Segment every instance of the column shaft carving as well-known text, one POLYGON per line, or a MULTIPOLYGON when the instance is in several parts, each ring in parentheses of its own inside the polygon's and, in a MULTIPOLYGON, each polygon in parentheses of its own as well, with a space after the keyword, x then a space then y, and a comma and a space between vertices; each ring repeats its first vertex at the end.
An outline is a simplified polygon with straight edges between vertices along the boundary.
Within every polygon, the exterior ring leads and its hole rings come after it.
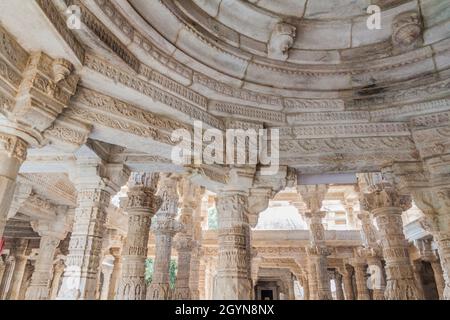
POLYGON ((327 257, 329 255, 329 251, 325 243, 325 230, 322 221, 326 213, 320 210, 322 206, 322 202, 324 198, 328 188, 326 185, 310 185, 308 186, 300 186, 299 191, 309 211, 304 214, 310 230, 310 239, 311 245, 307 248, 310 279, 310 294, 312 300, 332 300, 330 281, 327 266, 328 266, 327 257))
POLYGON ((431 264, 433 271, 437 289, 439 297, 439 299, 443 299, 443 295, 445 286, 445 282, 442 269, 441 264, 439 260, 435 261, 432 261, 431 264))
POLYGON ((350 272, 348 271, 344 273, 343 278, 344 290, 345 296, 345 300, 355 300, 354 292, 353 290, 352 277, 350 272))
POLYGON ((152 281, 147 290, 147 299, 152 300, 169 300, 172 296, 172 292, 170 286, 170 276, 169 271, 171 258, 171 254, 173 238, 177 232, 181 231, 181 224, 175 219, 178 209, 178 202, 179 198, 177 185, 179 178, 173 175, 165 174, 161 178, 157 194, 161 199, 161 206, 154 219, 151 229, 155 235, 155 249, 154 269, 152 281))
POLYGON ((366 274, 366 266, 365 262, 356 261, 352 263, 355 271, 356 288, 357 292, 357 300, 370 300, 370 297, 367 285, 366 274))
POLYGON ((101 290, 100 295, 100 300, 108 300, 108 296, 109 292, 111 278, 113 269, 112 266, 105 267, 107 266, 103 265, 102 270, 103 277, 103 281, 101 290))
POLYGON ((21 165, 26 157, 28 144, 20 138, 0 132, 0 239, 3 238, 3 234, 9 210, 13 199, 16 183, 16 179, 21 165))
POLYGON ((385 282, 384 269, 381 260, 382 255, 380 247, 378 243, 378 234, 372 222, 372 219, 369 212, 363 210, 358 216, 361 222, 362 228, 361 233, 363 241, 364 247, 359 250, 358 255, 366 259, 368 267, 367 269, 370 276, 368 284, 373 291, 373 300, 384 300, 385 282))
POLYGON ((30 285, 26 293, 26 300, 45 300, 49 298, 50 292, 50 285, 52 277, 54 256, 57 248, 61 240, 65 237, 70 225, 70 222, 66 210, 59 208, 60 212, 57 212, 56 219, 52 221, 41 220, 32 222, 33 229, 41 235, 39 251, 30 285))
POLYGON ((100 269, 100 263, 102 256, 102 247, 105 230, 106 210, 110 203, 111 196, 116 193, 125 182, 129 173, 122 165, 94 163, 90 161, 78 163, 73 178, 75 186, 78 192, 77 205, 69 247, 69 253, 66 260, 66 267, 62 285, 57 299, 90 300, 95 299, 98 276, 100 269))
POLYGON ((118 291, 118 287, 121 275, 122 269, 122 263, 121 248, 112 248, 110 251, 114 258, 113 265, 108 295, 108 300, 114 300, 118 291))
POLYGON ((214 299, 225 300, 239 299, 240 300, 251 298, 252 285, 251 284, 251 267, 250 228, 247 213, 247 195, 242 192, 227 191, 219 194, 217 203, 219 232, 219 250, 216 281, 214 291, 214 299))
POLYGON ((414 279, 413 270, 410 261, 407 241, 403 232, 403 225, 401 217, 402 212, 411 206, 411 197, 400 195, 390 184, 384 183, 380 183, 375 186, 371 193, 364 195, 364 204, 371 212, 375 218, 379 229, 380 237, 380 241, 384 258, 386 262, 386 271, 387 281, 385 293, 385 298, 391 300, 415 300, 419 298, 419 294, 414 279))
POLYGON ((58 292, 60 285, 61 279, 63 275, 64 271, 65 265, 63 260, 60 259, 54 264, 53 269, 53 276, 51 285, 50 300, 53 300, 57 298, 58 292))
POLYGON ((147 257, 148 240, 152 218, 160 204, 159 198, 155 196, 156 187, 159 178, 159 174, 139 173, 133 173, 129 182, 129 189, 127 195, 127 201, 126 210, 128 214, 128 233, 122 255, 123 260, 122 265, 122 273, 117 292, 116 299, 125 300, 144 300, 146 296, 145 269, 145 261, 147 257))
POLYGON ((340 273, 336 272, 335 271, 335 276, 334 281, 335 279, 336 293, 336 300, 344 300, 344 294, 342 286, 342 276, 340 273))
POLYGON ((177 235, 176 242, 176 246, 178 254, 178 271, 175 286, 174 298, 180 300, 185 300, 192 299, 192 295, 190 287, 190 281, 192 265, 192 257, 193 249, 199 245, 194 239, 194 215, 198 206, 201 201, 201 189, 192 184, 188 179, 183 179, 180 183, 180 197, 181 207, 180 222, 183 226, 183 230, 177 235))
POLYGON ((13 243, 13 250, 12 255, 14 258, 14 267, 11 280, 10 281, 9 290, 7 296, 7 300, 15 300, 19 299, 20 291, 28 259, 28 240, 21 239, 17 240, 13 243))

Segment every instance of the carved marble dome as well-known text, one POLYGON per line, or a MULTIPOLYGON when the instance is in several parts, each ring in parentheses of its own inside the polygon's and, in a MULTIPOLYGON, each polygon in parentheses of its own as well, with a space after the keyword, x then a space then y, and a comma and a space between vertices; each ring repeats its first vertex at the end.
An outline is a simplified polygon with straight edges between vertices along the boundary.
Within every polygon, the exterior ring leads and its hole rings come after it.
MULTIPOLYGON (((119 99, 183 122, 199 119, 209 126, 223 129, 227 126, 225 118, 262 123, 265 127, 280 128, 282 162, 306 173, 374 170, 383 163, 377 153, 382 149, 388 159, 417 160, 418 154, 411 140, 408 125, 412 118, 431 110, 442 110, 447 102, 445 93, 449 86, 448 73, 448 2, 431 0, 421 2, 404 0, 388 1, 349 0, 333 1, 244 1, 226 0, 196 1, 97 0, 84 2, 72 1, 67 2, 81 5, 83 29, 72 31, 88 49, 82 79, 84 87, 108 94, 114 92, 119 99), (159 88, 167 90, 181 100, 177 101, 156 91, 150 93, 151 101, 146 96, 144 83, 130 84, 115 70, 116 89, 101 79, 109 76, 108 65, 113 65, 130 77, 136 72, 143 81, 148 80, 159 88), (368 17, 366 10, 371 3, 381 7, 381 30, 369 30, 366 25, 368 17)), ((25 46, 49 49, 57 53, 63 49, 53 44, 42 43, 30 34, 24 36, 25 46)), ((2 16, 6 25, 16 31, 20 22, 24 28, 31 23, 25 19, 2 16)), ((144 144, 130 144, 129 148, 148 152, 144 144)), ((72 60, 78 67, 81 61, 75 50, 72 60)), ((169 152, 156 150, 159 155, 167 157, 169 152)), ((32 10, 23 4, 25 12, 32 10)))

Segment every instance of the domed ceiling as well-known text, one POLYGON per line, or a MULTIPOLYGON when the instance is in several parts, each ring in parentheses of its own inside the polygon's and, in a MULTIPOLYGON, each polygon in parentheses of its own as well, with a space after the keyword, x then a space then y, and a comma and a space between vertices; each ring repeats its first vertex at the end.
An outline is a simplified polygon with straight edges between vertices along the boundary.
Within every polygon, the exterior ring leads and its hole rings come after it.
MULTIPOLYGON (((267 94, 314 99, 321 98, 339 98, 351 101, 372 94, 376 95, 396 88, 398 82, 421 77, 436 72, 439 67, 433 59, 434 44, 449 34, 438 31, 449 17, 449 4, 445 1, 392 1, 346 0, 332 1, 280 0, 276 1, 198 0, 186 1, 168 0, 160 1, 130 0, 129 3, 145 22, 149 26, 161 36, 160 40, 179 61, 184 61, 189 67, 225 84, 267 94), (377 4, 381 10, 381 29, 370 30, 367 26, 368 15, 367 6, 377 4)), ((283 108, 274 101, 257 104, 262 107, 283 108)), ((295 109, 296 104, 288 101, 283 107, 295 109)), ((216 84, 210 82, 204 84, 214 91, 216 84)))
POLYGON ((195 120, 201 121, 205 128, 263 127, 279 129, 280 145, 280 163, 295 168, 303 173, 376 171, 390 161, 418 161, 420 157, 414 130, 430 120, 418 118, 422 116, 432 117, 441 127, 447 116, 433 117, 436 112, 450 112, 450 1, 442 0, 158 0, 37 0, 33 2, 20 2, 21 15, 12 16, 10 12, 17 12, 18 1, 3 1, 0 5, 2 22, 28 51, 42 50, 52 56, 65 57, 74 64, 81 78, 80 87, 67 113, 95 127, 91 138, 113 144, 119 143, 110 133, 112 129, 125 148, 169 159, 172 148, 168 137, 175 128, 192 128, 195 120), (81 29, 65 30, 65 12, 73 4, 81 9, 81 29), (380 29, 369 28, 367 22, 371 17, 367 9, 375 4, 380 10, 380 29), (93 114, 90 123, 75 112, 78 108, 85 113, 100 109, 105 119, 93 114), (116 109, 101 109, 93 97, 115 104, 116 109), (154 132, 146 127, 162 121, 165 127, 154 132), (124 118, 131 119, 133 124, 121 124, 124 118), (33 16, 37 6, 42 14, 33 16), (136 128, 136 122, 142 123, 143 127, 136 128), (122 111, 128 106, 131 111, 122 111))

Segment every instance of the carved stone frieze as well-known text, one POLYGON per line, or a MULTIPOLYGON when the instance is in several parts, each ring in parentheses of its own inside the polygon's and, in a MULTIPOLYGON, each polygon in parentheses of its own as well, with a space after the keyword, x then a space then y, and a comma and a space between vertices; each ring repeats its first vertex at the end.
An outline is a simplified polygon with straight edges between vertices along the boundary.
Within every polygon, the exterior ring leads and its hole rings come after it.
POLYGON ((222 129, 223 125, 220 120, 208 114, 208 113, 192 104, 169 93, 156 87, 151 84, 123 71, 108 63, 96 57, 90 55, 86 57, 86 66, 92 70, 101 74, 108 78, 112 79, 145 95, 157 102, 165 104, 192 117, 216 128, 222 129))

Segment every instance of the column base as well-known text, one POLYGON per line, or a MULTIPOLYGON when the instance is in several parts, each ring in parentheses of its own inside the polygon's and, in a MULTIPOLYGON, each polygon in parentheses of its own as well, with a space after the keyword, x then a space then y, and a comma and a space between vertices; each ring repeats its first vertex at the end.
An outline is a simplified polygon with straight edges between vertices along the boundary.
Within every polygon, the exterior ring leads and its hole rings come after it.
POLYGON ((419 300, 419 294, 416 287, 415 283, 413 279, 405 279, 397 280, 388 280, 387 283, 385 293, 385 300, 419 300))
POLYGON ((147 288, 146 300, 171 300, 172 298, 173 292, 169 284, 155 284, 151 283, 147 288))

